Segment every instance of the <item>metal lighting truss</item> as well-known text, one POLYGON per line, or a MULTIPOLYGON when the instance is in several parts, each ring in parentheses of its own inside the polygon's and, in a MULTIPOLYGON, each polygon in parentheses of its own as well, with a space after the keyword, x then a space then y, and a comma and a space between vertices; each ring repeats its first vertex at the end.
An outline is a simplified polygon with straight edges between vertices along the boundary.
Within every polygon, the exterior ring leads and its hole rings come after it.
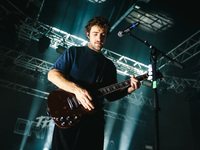
POLYGON ((58 29, 42 23, 38 21, 41 11, 45 2, 45 0, 30 0, 23 3, 23 6, 24 4, 26 9, 24 9, 20 8, 20 3, 15 1, 16 0, 7 0, 5 6, 0 4, 0 8, 7 12, 7 13, 11 13, 12 12, 17 14, 17 13, 23 16, 23 19, 21 19, 19 24, 16 24, 16 28, 18 33, 19 39, 27 40, 28 42, 32 39, 38 41, 43 35, 46 36, 51 39, 51 47, 52 45, 55 49, 59 45, 63 46, 61 45, 67 46, 69 47, 73 45, 77 45, 78 47, 77 43, 83 43, 83 44, 88 41, 86 41, 70 34, 65 32, 58 29), (32 12, 27 14, 28 13, 26 11, 32 12))
POLYGON ((16 11, 21 14, 22 14, 27 17, 29 16, 30 17, 35 20, 38 20, 44 4, 45 0, 29 0, 21 2, 21 3, 14 0, 7 0, 7 2, 12 8, 10 10, 11 12, 15 11, 14 12, 16 11), (22 9, 24 5, 25 8, 27 9, 23 10, 20 8, 20 3, 22 6, 23 4, 22 9), (32 13, 30 13, 26 14, 24 11, 28 11, 32 13))
POLYGON ((5 64, 6 60, 8 60, 12 63, 11 66, 8 66, 10 70, 22 73, 29 74, 31 75, 34 72, 39 72, 43 74, 45 74, 49 71, 53 64, 49 62, 45 61, 41 59, 36 58, 23 53, 24 52, 20 52, 9 49, 4 47, 0 47, 0 59, 2 63, 1 62, 0 66, 3 66, 5 64))
POLYGON ((105 116, 116 119, 129 122, 132 123, 134 122, 135 123, 138 125, 145 126, 146 122, 141 120, 136 119, 131 117, 126 117, 128 116, 117 113, 107 110, 103 110, 105 111, 105 116))
POLYGON ((29 95, 31 95, 45 99, 47 99, 47 98, 49 94, 50 93, 46 92, 35 89, 22 85, 8 81, 1 79, 0 80, 0 86, 6 88, 18 91, 24 93, 25 93, 29 95))
POLYGON ((29 18, 26 18, 25 21, 21 21, 21 24, 17 26, 18 32, 18 37, 21 39, 27 40, 29 41, 31 39, 37 41, 44 36, 48 37, 51 41, 50 46, 54 48, 56 48, 59 46, 63 46, 67 48, 68 48, 72 46, 82 46, 87 44, 88 43, 87 41, 76 36, 70 34, 66 32, 56 28, 42 23, 38 21, 36 21, 36 22, 29 18))
MULTIPOLYGON (((199 30, 187 39, 177 46, 167 53, 166 55, 182 63, 186 62, 187 61, 193 57, 200 53, 200 30, 199 30)), ((169 61, 163 57, 161 57, 158 61, 158 65, 160 70, 171 62, 169 61)))
POLYGON ((154 103, 152 99, 147 97, 143 96, 142 91, 140 94, 134 93, 135 94, 131 94, 127 96, 126 97, 126 98, 129 102, 130 103, 134 104, 138 106, 148 105, 149 106, 153 108, 153 103, 154 103))
POLYGON ((115 65, 117 69, 117 73, 123 75, 133 75, 133 74, 137 76, 143 74, 147 72, 148 68, 148 66, 135 60, 129 58, 119 54, 107 49, 103 48, 102 51, 103 55, 112 61, 115 65))
MULTIPOLYGON (((2 60, 2 62, 5 62, 7 58, 8 59, 14 64, 10 69, 10 70, 17 71, 23 73, 29 72, 30 70, 33 71, 41 72, 41 73, 45 74, 49 71, 53 64, 49 62, 30 56, 21 52, 14 51, 4 47, 0 47, 0 60, 2 60)), ((105 56, 112 61, 113 61, 117 68, 117 72, 120 74, 125 75, 132 75, 130 74, 140 75, 144 73, 148 66, 145 65, 134 60, 128 58, 119 54, 118 54, 106 49, 103 49, 102 51, 105 56)), ((4 63, 0 64, 3 65, 3 64, 4 63)))
POLYGON ((185 91, 186 89, 191 88, 195 88, 200 89, 200 83, 198 79, 189 79, 177 77, 169 76, 165 76, 165 78, 161 81, 167 84, 168 85, 170 85, 166 88, 169 90, 175 90, 176 93, 180 93, 185 91))
MULTIPOLYGON (((166 55, 182 63, 186 62, 187 61, 193 57, 200 53, 200 30, 199 30, 187 39, 170 51, 166 54, 166 55)), ((177 92, 183 92, 187 87, 190 88, 195 88, 199 89, 200 87, 200 83, 198 79, 189 79, 177 77, 168 76, 166 75, 164 80, 161 81, 166 82, 164 83, 171 85, 167 88, 169 89, 173 89, 177 92)), ((158 61, 159 70, 160 70, 167 66, 167 65, 171 62, 169 61, 163 57, 161 57, 158 61)))

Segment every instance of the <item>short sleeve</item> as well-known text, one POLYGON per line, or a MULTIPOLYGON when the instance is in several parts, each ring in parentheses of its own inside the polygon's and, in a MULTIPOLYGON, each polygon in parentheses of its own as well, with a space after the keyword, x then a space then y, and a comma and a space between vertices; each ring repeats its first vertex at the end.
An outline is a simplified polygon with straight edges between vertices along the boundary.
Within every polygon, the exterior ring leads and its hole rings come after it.
POLYGON ((70 47, 69 49, 65 50, 65 51, 58 59, 54 64, 51 69, 56 69, 60 71, 62 73, 67 76, 67 74, 68 76, 70 72, 72 67, 72 63, 73 59, 71 58, 73 58, 71 52, 72 54, 71 49, 70 47))

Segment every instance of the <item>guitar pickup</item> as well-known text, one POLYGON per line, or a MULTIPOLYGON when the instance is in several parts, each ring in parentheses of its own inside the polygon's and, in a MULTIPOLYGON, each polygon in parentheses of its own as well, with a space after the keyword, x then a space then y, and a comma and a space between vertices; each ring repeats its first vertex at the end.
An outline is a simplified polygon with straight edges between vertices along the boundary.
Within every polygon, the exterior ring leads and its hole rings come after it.
POLYGON ((75 97, 72 97, 73 102, 75 105, 75 107, 78 107, 79 106, 78 102, 75 97))
POLYGON ((71 110, 75 108, 74 107, 70 98, 68 96, 67 100, 71 110))

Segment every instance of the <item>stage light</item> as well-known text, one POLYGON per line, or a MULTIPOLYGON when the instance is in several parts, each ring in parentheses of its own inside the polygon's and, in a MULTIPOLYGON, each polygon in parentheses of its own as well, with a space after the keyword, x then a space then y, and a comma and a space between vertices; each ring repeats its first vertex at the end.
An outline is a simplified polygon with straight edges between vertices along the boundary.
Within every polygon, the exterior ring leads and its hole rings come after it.
POLYGON ((44 52, 47 48, 48 50, 48 48, 50 44, 51 39, 47 37, 44 35, 39 39, 38 45, 38 49, 40 52, 44 52))
POLYGON ((102 3, 106 1, 107 0, 88 0, 89 2, 94 3, 102 3))
MULTIPOLYGON (((104 149, 107 150, 108 150, 111 139, 110 139, 112 134, 114 131, 114 127, 117 121, 115 118, 108 118, 110 117, 106 118, 105 130, 104 143, 104 149)), ((116 103, 116 105, 109 105, 109 106, 108 110, 113 112, 117 112, 117 110, 118 110, 120 106, 119 103, 116 103)))
POLYGON ((44 146, 43 150, 49 150, 51 147, 52 140, 54 128, 55 124, 54 124, 53 120, 52 120, 49 125, 47 136, 44 146))
POLYGON ((135 9, 126 16, 126 21, 132 24, 132 23, 136 22, 140 22, 140 25, 141 29, 148 30, 146 31, 160 32, 164 31, 172 27, 174 23, 174 20, 167 15, 160 12, 149 12, 141 10, 141 8, 136 6, 134 7, 137 9, 135 9))
MULTIPOLYGON (((136 123, 132 122, 133 123, 128 122, 124 122, 121 133, 121 136, 119 142, 120 142, 119 145, 119 149, 121 150, 125 149, 123 150, 128 150, 130 146, 132 141, 131 141, 133 136, 134 136, 135 131, 136 127, 136 123)), ((128 116, 132 116, 134 114, 135 117, 138 118, 139 118, 139 116, 141 112, 139 109, 139 111, 136 109, 132 109, 132 107, 127 107, 127 110, 125 115, 128 116)))

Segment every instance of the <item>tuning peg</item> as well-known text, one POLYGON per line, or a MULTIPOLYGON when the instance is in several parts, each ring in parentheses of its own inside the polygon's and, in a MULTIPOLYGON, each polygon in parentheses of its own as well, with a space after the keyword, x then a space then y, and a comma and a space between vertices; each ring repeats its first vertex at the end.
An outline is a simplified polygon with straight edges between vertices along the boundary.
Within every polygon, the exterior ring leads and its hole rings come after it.
POLYGON ((148 67, 148 80, 152 80, 153 78, 153 73, 152 64, 149 64, 148 67))

